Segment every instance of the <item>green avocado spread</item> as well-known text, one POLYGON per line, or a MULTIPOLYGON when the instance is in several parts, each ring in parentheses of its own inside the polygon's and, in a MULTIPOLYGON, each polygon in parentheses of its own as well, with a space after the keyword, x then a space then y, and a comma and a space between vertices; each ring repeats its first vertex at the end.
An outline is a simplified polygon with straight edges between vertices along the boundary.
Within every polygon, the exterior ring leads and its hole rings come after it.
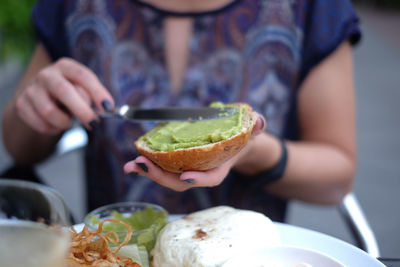
POLYGON ((209 120, 188 121, 182 122, 169 122, 156 127, 139 139, 145 141, 150 148, 156 151, 161 151, 165 152, 183 148, 187 148, 209 144, 221 141, 229 138, 241 132, 244 109, 244 107, 238 107, 238 111, 232 115, 227 117, 224 117, 223 107, 237 107, 233 105, 225 105, 219 102, 211 104, 211 107, 221 107, 221 118, 209 120))

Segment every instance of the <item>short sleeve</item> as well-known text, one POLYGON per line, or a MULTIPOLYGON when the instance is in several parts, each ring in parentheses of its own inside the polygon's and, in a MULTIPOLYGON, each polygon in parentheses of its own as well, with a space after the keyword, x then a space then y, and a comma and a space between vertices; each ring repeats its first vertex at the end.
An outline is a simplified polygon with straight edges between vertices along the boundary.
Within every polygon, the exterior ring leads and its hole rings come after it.
POLYGON ((361 40, 361 32, 359 26, 359 19, 352 6, 350 0, 338 0, 332 1, 328 0, 312 0, 314 1, 309 1, 306 10, 304 30, 304 39, 302 55, 302 66, 300 76, 300 83, 306 77, 312 68, 318 64, 337 48, 343 41, 348 40, 353 46, 361 40))
POLYGON ((68 56, 68 43, 66 39, 65 23, 64 2, 63 0, 39 0, 35 5, 32 12, 32 17, 37 39, 43 44, 53 60, 56 60, 61 57, 68 56))

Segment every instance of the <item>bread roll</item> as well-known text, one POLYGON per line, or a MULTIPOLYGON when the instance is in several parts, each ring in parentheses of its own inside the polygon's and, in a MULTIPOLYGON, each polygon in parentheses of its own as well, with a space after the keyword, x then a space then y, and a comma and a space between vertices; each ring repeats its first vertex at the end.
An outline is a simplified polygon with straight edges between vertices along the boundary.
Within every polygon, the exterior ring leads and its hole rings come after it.
POLYGON ((249 105, 242 103, 235 104, 244 107, 244 113, 242 124, 243 126, 241 132, 227 139, 214 143, 188 148, 182 148, 166 152, 156 151, 150 148, 145 141, 138 139, 135 143, 136 148, 140 154, 146 157, 166 171, 177 173, 181 173, 185 171, 205 171, 217 167, 227 160, 231 158, 239 152, 246 144, 251 134, 256 122, 256 118, 253 113, 252 109, 249 105))

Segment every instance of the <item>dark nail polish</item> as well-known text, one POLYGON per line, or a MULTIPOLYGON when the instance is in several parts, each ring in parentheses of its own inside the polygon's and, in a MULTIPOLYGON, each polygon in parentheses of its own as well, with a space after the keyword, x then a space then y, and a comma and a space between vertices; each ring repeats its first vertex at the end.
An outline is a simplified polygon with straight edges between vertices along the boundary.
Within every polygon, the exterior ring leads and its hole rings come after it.
POLYGON ((103 100, 101 103, 103 108, 104 108, 105 111, 109 111, 113 109, 113 107, 111 103, 107 100, 103 100))
POLYGON ((138 165, 139 167, 140 168, 145 172, 147 173, 148 171, 148 167, 144 164, 146 163, 136 163, 137 167, 138 165))
POLYGON ((131 172, 129 173, 128 174, 128 175, 132 176, 136 176, 139 174, 136 172, 131 172))
POLYGON ((261 122, 261 130, 264 130, 265 124, 265 122, 263 118, 260 118, 261 122))
POLYGON ((95 130, 97 127, 98 129, 99 123, 97 120, 93 120, 89 122, 89 126, 90 126, 92 130, 95 130))
POLYGON ((186 179, 182 181, 189 184, 192 184, 196 181, 193 179, 186 179))

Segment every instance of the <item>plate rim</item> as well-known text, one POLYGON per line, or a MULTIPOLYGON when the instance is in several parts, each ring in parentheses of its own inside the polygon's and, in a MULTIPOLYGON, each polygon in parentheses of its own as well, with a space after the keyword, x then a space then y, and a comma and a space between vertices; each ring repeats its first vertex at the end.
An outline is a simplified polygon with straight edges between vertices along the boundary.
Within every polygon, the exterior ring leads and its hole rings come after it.
MULTIPOLYGON (((323 252, 318 251, 318 250, 305 247, 296 245, 278 244, 276 245, 270 246, 262 248, 259 249, 249 253, 244 254, 246 255, 241 255, 235 256, 228 260, 225 264, 229 264, 232 261, 237 261, 237 257, 249 256, 253 255, 254 257, 253 253, 261 253, 265 252, 269 250, 273 250, 280 249, 287 250, 287 249, 304 252, 309 253, 313 253, 310 255, 317 255, 329 261, 330 261, 338 267, 346 267, 342 262, 335 258, 323 252)), ((293 264, 297 264, 304 263, 310 264, 309 262, 305 261, 300 261, 296 263, 293 264)))
POLYGON ((333 236, 311 229, 286 223, 274 222, 277 227, 281 237, 282 244, 294 245, 298 245, 302 247, 313 249, 319 252, 324 253, 340 262, 346 266, 360 266, 359 260, 370 263, 374 263, 376 265, 367 265, 373 267, 387 267, 377 259, 373 257, 363 250, 351 244, 333 236), (297 235, 292 235, 289 240, 285 238, 288 233, 293 232, 297 235), (306 241, 298 239, 298 235, 307 236, 306 241), (334 245, 329 248, 329 252, 325 247, 326 243, 331 243, 328 245, 334 245), (325 242, 316 242, 321 240, 325 242))

